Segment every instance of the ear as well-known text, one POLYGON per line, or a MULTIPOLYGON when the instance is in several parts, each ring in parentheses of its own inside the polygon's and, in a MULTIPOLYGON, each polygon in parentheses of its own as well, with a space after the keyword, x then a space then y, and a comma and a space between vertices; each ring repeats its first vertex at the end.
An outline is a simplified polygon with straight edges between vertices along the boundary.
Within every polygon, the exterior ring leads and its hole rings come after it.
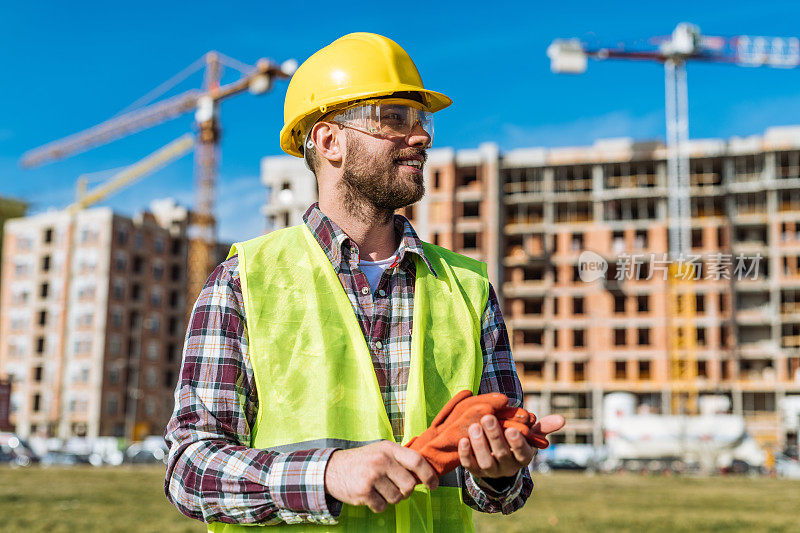
POLYGON ((336 165, 342 162, 343 156, 343 147, 344 135, 340 128, 334 124, 325 122, 318 122, 312 129, 310 139, 314 142, 317 152, 321 158, 327 159, 330 163, 336 165))

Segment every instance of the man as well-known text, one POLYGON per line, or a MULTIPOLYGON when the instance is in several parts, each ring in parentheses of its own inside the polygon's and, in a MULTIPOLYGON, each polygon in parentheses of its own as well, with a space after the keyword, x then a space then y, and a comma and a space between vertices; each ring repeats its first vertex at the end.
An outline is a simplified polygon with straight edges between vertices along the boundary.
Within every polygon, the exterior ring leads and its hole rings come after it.
MULTIPOLYGON (((535 451, 516 429, 502 430, 495 416, 487 415, 460 441, 458 474, 439 477, 419 452, 401 445, 425 430, 450 397, 466 387, 474 393, 503 392, 517 407, 523 400, 498 302, 481 263, 420 241, 409 222, 394 211, 419 200, 424 193, 422 169, 433 134, 430 114, 452 103, 446 96, 425 89, 411 58, 395 42, 376 34, 358 33, 345 36, 313 55, 298 69, 287 90, 281 146, 288 154, 304 157, 319 182, 319 202, 307 210, 303 224, 234 245, 230 256, 209 278, 192 312, 174 413, 166 432, 170 448, 166 495, 185 515, 206 521, 212 531, 252 531, 252 523, 300 531, 472 531, 471 510, 509 513, 523 506, 533 487, 527 468, 535 451)), ((544 417, 534 429, 543 436, 564 426, 563 416, 544 417)))

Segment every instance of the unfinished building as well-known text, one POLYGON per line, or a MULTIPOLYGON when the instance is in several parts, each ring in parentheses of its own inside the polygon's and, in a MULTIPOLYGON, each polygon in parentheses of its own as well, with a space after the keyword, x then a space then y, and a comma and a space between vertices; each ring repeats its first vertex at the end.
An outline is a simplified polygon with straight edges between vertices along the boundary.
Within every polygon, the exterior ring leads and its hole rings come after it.
MULTIPOLYGON (((668 250, 666 149, 662 143, 635 143, 628 139, 610 139, 588 147, 519 149, 501 153, 493 143, 469 150, 431 149, 425 171, 427 195, 405 211, 423 239, 484 261, 501 301, 528 407, 538 414, 561 413, 568 417, 567 429, 554 440, 599 444, 603 442, 602 401, 606 393, 620 391, 635 393, 642 411, 669 413, 673 385, 670 368, 669 321, 665 254, 668 250), (584 250, 598 254, 609 265, 602 279, 582 282, 579 257, 584 250)), ((771 128, 762 137, 691 141, 691 245, 700 274, 693 285, 695 293, 697 378, 694 383, 702 407, 727 405, 727 411, 744 416, 749 430, 762 444, 780 447, 797 442, 797 422, 779 407, 800 397, 800 128, 771 128)), ((280 181, 284 202, 274 189, 265 209, 270 213, 290 203, 301 213, 315 198, 308 188, 293 190, 295 180, 314 180, 298 159, 297 176, 285 165, 279 175, 267 175, 281 158, 269 158, 262 177, 265 183, 280 181)))

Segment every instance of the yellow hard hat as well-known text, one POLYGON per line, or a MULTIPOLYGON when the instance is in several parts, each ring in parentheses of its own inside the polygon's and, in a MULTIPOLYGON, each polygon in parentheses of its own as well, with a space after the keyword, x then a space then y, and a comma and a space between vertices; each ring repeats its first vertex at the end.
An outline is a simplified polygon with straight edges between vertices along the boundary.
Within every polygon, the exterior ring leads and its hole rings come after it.
POLYGON ((371 33, 351 33, 340 38, 315 53, 300 66, 292 77, 287 90, 284 109, 284 125, 280 133, 280 146, 288 154, 301 158, 304 136, 309 128, 327 112, 352 102, 399 93, 413 93, 413 100, 419 100, 427 111, 436 112, 450 105, 453 101, 443 94, 425 89, 418 71, 407 52, 393 41, 383 36, 371 33))

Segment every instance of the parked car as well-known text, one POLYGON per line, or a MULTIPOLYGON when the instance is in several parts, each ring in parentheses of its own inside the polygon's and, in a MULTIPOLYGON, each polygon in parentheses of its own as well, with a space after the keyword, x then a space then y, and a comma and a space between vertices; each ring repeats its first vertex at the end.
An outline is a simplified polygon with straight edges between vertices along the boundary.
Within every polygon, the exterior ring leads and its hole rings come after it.
POLYGON ((91 464, 90 462, 89 455, 76 453, 67 451, 50 451, 42 457, 41 462, 42 466, 63 466, 86 465, 91 464))
POLYGON ((38 457, 26 442, 13 433, 4 432, 0 434, 0 463, 18 467, 28 466, 39 461, 38 457))
POLYGON ((168 449, 163 437, 154 436, 156 437, 147 437, 144 441, 132 443, 125 452, 125 463, 146 464, 162 463, 166 464, 167 461, 168 449))

